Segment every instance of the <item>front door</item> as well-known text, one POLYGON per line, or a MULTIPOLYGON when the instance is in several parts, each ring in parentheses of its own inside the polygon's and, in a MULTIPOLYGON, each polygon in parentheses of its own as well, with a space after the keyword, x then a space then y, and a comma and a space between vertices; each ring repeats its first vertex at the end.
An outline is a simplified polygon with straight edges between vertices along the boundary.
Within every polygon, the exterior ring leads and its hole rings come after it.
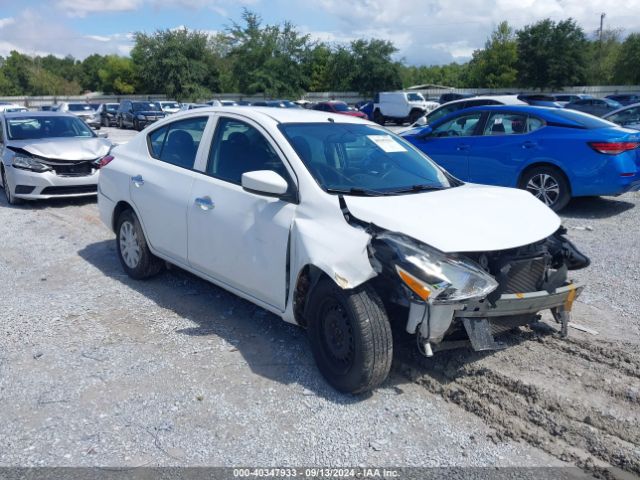
POLYGON ((469 180, 468 157, 472 141, 477 130, 483 112, 478 111, 468 114, 462 114, 440 124, 436 124, 430 134, 424 138, 415 140, 416 146, 426 153, 436 162, 457 178, 465 181, 469 180))
POLYGON ((189 262, 192 268, 280 310, 285 311, 288 267, 289 234, 295 212, 296 205, 287 201, 245 191, 241 185, 242 173, 259 170, 273 170, 282 176, 294 188, 289 172, 271 140, 254 123, 229 117, 221 117, 218 122, 211 146, 205 172, 197 177, 192 186, 188 210, 188 242, 189 262))

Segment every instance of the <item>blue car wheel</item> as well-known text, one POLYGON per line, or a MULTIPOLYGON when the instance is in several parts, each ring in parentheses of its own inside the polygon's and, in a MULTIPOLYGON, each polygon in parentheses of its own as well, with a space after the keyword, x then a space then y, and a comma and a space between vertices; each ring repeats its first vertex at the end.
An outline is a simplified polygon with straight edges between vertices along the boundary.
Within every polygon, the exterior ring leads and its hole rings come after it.
POLYGON ((528 191, 555 211, 559 211, 566 206, 571 197, 569 185, 564 174, 560 170, 553 167, 541 166, 543 167, 535 167, 525 172, 521 180, 520 187, 528 191))

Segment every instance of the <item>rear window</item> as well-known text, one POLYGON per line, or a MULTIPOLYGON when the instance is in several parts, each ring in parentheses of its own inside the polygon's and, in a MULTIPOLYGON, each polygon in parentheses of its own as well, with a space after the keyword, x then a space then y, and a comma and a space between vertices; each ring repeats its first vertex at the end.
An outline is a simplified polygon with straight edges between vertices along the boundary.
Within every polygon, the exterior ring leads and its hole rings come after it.
POLYGON ((69 104, 68 107, 69 111, 76 112, 87 111, 91 111, 93 110, 90 104, 69 104))
POLYGON ((419 93, 408 93, 407 96, 408 101, 424 101, 424 97, 419 93))
POLYGON ((615 126, 615 124, 597 117, 574 110, 564 109, 554 110, 553 115, 560 117, 571 122, 579 125, 586 129, 590 129, 605 128, 615 126))

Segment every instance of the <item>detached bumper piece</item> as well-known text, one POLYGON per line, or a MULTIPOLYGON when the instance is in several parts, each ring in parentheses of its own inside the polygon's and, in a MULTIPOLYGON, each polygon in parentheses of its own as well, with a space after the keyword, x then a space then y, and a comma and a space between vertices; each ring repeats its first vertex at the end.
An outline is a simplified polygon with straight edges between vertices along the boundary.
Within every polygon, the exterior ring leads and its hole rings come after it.
POLYGON ((551 293, 544 291, 525 293, 504 294, 492 305, 486 301, 465 305, 461 310, 455 310, 454 318, 461 319, 474 351, 495 350, 501 348, 495 341, 493 336, 495 332, 531 323, 532 316, 543 310, 551 310, 555 320, 561 324, 561 332, 563 336, 567 336, 567 329, 573 304, 575 300, 583 290, 583 285, 571 284, 558 288, 551 293))

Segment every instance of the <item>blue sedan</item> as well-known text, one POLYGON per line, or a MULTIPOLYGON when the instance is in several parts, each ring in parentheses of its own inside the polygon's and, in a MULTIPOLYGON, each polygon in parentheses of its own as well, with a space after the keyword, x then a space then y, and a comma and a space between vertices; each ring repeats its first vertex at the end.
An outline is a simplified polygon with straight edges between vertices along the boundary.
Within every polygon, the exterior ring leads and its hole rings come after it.
POLYGON ((429 125, 408 130, 401 135, 459 179, 476 183, 522 188, 529 191, 556 211, 562 209, 573 196, 617 195, 640 188, 640 132, 624 128, 594 116, 571 110, 524 106, 484 106, 462 110, 449 115, 429 125))

